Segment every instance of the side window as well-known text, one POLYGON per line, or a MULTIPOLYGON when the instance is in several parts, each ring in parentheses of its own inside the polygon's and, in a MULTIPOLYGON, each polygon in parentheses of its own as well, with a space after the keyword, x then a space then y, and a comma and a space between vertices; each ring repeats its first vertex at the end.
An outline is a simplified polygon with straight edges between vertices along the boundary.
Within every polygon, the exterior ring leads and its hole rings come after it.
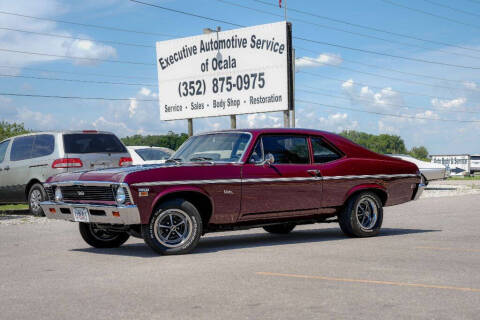
POLYGON ((306 137, 296 136, 262 136, 263 150, 263 154, 272 153, 275 159, 275 164, 305 164, 309 163, 309 152, 308 145, 306 137))
POLYGON ((32 154, 33 144, 35 136, 27 136, 23 137, 15 138, 12 145, 11 152, 10 160, 13 161, 17 161, 21 160, 30 159, 32 154))
POLYGON ((52 135, 43 134, 41 135, 36 135, 35 138, 32 151, 32 158, 41 157, 46 156, 52 154, 54 150, 55 144, 54 136, 52 135))
POLYGON ((250 157, 249 162, 250 163, 256 163, 261 161, 264 159, 262 149, 262 141, 263 140, 259 139, 256 144, 254 149, 250 157))
POLYGON ((6 153, 10 140, 8 140, 1 143, 0 144, 0 163, 2 163, 4 161, 6 153))
POLYGON ((336 160, 342 157, 341 156, 340 154, 339 154, 329 146, 320 138, 316 138, 312 137, 311 139, 314 158, 314 163, 324 163, 336 160))

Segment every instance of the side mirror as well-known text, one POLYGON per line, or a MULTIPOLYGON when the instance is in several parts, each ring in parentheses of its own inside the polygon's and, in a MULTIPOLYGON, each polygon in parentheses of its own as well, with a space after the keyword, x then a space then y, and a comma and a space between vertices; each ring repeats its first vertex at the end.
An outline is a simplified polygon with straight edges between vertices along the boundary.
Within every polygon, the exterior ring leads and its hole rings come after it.
POLYGON ((265 159, 261 162, 257 164, 263 166, 268 166, 272 165, 275 161, 273 154, 269 153, 268 152, 265 156, 265 159))

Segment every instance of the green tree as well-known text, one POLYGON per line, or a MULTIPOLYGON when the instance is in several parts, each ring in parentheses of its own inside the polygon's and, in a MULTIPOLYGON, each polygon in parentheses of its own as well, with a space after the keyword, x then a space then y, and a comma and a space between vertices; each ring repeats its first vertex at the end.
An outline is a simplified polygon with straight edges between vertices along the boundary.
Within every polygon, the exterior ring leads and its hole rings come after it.
POLYGON ((10 137, 15 136, 22 134, 29 133, 30 131, 26 129, 25 128, 23 123, 9 123, 5 121, 0 121, 0 141, 10 137))
POLYGON ((351 130, 347 131, 344 131, 339 134, 351 140, 360 145, 375 152, 383 154, 406 154, 407 152, 404 141, 400 136, 394 135, 385 134, 375 135, 357 131, 351 130))
POLYGON ((122 139, 123 143, 128 146, 133 146, 138 145, 142 146, 147 146, 166 147, 175 150, 186 140, 188 139, 188 135, 185 133, 177 134, 171 131, 170 131, 165 135, 150 135, 144 136, 140 135, 128 136, 122 139))
POLYGON ((413 157, 422 160, 427 160, 428 162, 428 156, 429 154, 427 149, 423 146, 417 146, 419 147, 414 147, 410 150, 409 154, 413 157))

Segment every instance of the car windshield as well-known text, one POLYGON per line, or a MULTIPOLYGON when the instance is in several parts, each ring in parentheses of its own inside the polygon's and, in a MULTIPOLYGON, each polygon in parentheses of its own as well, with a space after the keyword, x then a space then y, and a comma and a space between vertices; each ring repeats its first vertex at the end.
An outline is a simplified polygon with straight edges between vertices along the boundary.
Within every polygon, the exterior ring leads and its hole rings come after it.
POLYGON ((171 154, 159 149, 151 148, 145 148, 143 149, 136 149, 135 152, 145 161, 164 160, 170 158, 171 154))
POLYGON ((201 161, 227 162, 238 162, 241 158, 247 146, 250 136, 248 133, 241 133, 231 132, 229 133, 217 133, 194 136, 187 140, 171 158, 174 161, 188 162, 201 161))

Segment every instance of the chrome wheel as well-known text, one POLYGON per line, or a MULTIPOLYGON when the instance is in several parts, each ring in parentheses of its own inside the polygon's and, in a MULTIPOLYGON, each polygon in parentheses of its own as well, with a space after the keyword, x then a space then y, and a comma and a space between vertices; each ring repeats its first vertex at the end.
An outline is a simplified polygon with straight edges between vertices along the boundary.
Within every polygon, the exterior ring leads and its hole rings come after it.
POLYGON ((168 209, 163 212, 155 219, 154 228, 155 237, 164 247, 174 248, 182 246, 191 236, 193 229, 193 225, 191 217, 185 212, 179 209, 168 209))
POLYGON ((111 232, 107 230, 100 228, 99 228, 94 224, 89 224, 89 226, 92 236, 96 239, 100 241, 110 241, 115 239, 119 237, 119 233, 111 232))
POLYGON ((356 207, 356 217, 360 226, 364 230, 370 230, 376 225, 378 217, 378 209, 376 201, 372 197, 365 196, 360 199, 356 207))
POLYGON ((40 203, 42 200, 42 195, 40 191, 41 190, 36 189, 32 191, 30 195, 30 206, 32 210, 36 212, 40 210, 41 209, 40 204, 40 203))

